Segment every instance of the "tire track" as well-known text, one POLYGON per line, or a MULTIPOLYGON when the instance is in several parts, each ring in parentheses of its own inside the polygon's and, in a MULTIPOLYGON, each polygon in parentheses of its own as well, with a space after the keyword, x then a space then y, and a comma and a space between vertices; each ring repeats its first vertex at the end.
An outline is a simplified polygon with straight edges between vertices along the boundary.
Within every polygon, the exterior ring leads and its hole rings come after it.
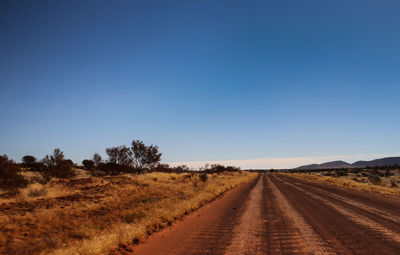
POLYGON ((396 242, 400 242, 400 234, 389 229, 359 214, 353 212, 349 209, 338 205, 331 202, 317 195, 302 188, 292 184, 286 181, 280 180, 293 187, 315 199, 320 201, 324 204, 332 208, 350 219, 354 222, 360 225, 368 228, 372 231, 378 232, 388 239, 391 239, 396 242))
POLYGON ((184 221, 179 222, 170 228, 161 232, 154 234, 147 243, 141 244, 133 248, 133 254, 138 255, 153 255, 157 254, 168 255, 201 255, 208 254, 223 255, 226 251, 227 246, 230 244, 234 237, 234 228, 240 224, 240 219, 245 212, 248 205, 249 197, 261 177, 261 175, 249 183, 241 185, 233 190, 229 191, 221 198, 203 207, 186 217, 184 221))
POLYGON ((306 219, 322 237, 334 247, 334 250, 341 254, 397 254, 397 250, 400 249, 399 241, 397 232, 392 231, 386 227, 373 221, 362 215, 353 212, 353 208, 345 207, 315 194, 311 191, 306 190, 304 186, 300 187, 296 186, 273 175, 272 181, 279 187, 291 198, 290 202, 299 210, 306 219), (308 210, 304 209, 305 206, 308 210))
POLYGON ((289 181, 287 177, 279 176, 278 179, 284 180, 293 184, 299 185, 304 187, 306 185, 307 187, 312 189, 313 191, 332 199, 340 203, 345 203, 358 209, 375 215, 387 219, 385 220, 391 221, 395 223, 400 224, 400 217, 382 210, 373 207, 346 197, 332 193, 316 187, 303 183, 290 180, 289 181))
POLYGON ((234 255, 241 254, 256 255, 269 254, 273 255, 296 254, 397 254, 400 249, 400 226, 397 200, 387 200, 381 197, 364 195, 350 190, 328 187, 311 183, 304 183, 300 180, 286 175, 264 174, 249 183, 243 185, 227 193, 220 199, 187 216, 185 220, 176 224, 168 230, 157 233, 146 243, 133 248, 133 253, 128 254, 147 255, 161 254, 166 255, 234 255), (375 200, 378 206, 372 206, 375 200))
POLYGON ((333 194, 339 195, 346 198, 358 201, 364 204, 388 213, 394 215, 400 216, 400 196, 386 196, 378 193, 361 191, 356 190, 343 187, 316 182, 314 182, 304 179, 298 177, 294 177, 289 175, 278 175, 282 178, 286 178, 290 180, 290 182, 295 182, 302 186, 306 186, 323 190, 328 193, 333 194))
POLYGON ((282 194, 281 192, 268 177, 268 183, 270 186, 274 195, 279 202, 279 206, 281 211, 290 219, 302 235, 304 240, 303 244, 303 248, 306 253, 313 254, 335 254, 326 242, 320 238, 320 237, 298 212, 293 208, 282 194))
POLYGON ((306 253, 313 254, 336 254, 328 244, 323 240, 320 237, 313 229, 304 219, 289 203, 281 192, 268 177, 268 183, 270 186, 275 197, 279 202, 279 206, 281 211, 292 221, 295 226, 300 232, 302 235, 304 240, 303 244, 303 248, 306 253))
POLYGON ((273 193, 266 176, 264 175, 263 179, 264 185, 265 213, 265 218, 266 240, 265 246, 266 254, 304 254, 304 250, 301 244, 303 239, 301 234, 299 230, 286 218, 282 212, 279 207, 279 202, 273 193))
POLYGON ((265 254, 264 249, 263 251, 265 241, 263 237, 265 233, 265 229, 261 223, 263 221, 262 217, 263 197, 263 179, 259 178, 258 182, 251 192, 249 198, 247 206, 237 226, 233 230, 233 238, 229 246, 226 248, 225 255, 238 255, 242 254, 255 255, 260 255, 265 254))

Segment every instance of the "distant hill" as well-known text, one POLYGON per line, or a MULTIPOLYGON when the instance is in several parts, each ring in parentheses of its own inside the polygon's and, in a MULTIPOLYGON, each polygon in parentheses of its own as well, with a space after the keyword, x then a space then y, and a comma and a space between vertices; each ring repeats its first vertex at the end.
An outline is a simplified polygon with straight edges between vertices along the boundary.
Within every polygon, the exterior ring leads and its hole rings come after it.
POLYGON ((352 164, 342 161, 336 161, 328 162, 321 164, 314 164, 302 166, 294 169, 301 170, 305 170, 324 169, 345 168, 367 167, 372 166, 385 166, 396 165, 396 164, 400 166, 400 157, 386 157, 388 158, 374 159, 376 160, 366 161, 358 161, 352 164))
POLYGON ((383 166, 396 165, 396 164, 400 166, 400 157, 386 157, 388 158, 374 159, 376 160, 366 161, 358 161, 352 164, 354 167, 358 167, 377 166, 383 166))
POLYGON ((352 165, 346 162, 342 161, 331 161, 333 162, 328 162, 321 164, 315 164, 307 165, 296 168, 296 169, 300 170, 321 169, 340 168, 347 168, 352 167, 352 165))

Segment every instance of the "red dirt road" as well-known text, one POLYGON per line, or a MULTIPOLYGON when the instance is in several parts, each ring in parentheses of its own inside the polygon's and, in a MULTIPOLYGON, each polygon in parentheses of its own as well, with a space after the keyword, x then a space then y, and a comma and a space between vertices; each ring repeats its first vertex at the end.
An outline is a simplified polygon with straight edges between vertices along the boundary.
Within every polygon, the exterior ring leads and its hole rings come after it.
POLYGON ((323 184, 310 182, 285 175, 269 175, 261 175, 253 181, 228 192, 221 198, 205 206, 168 229, 153 235, 148 242, 135 246, 130 254, 141 255, 150 255, 227 254, 231 255, 242 254, 400 254, 400 199, 371 193, 361 192, 323 184))

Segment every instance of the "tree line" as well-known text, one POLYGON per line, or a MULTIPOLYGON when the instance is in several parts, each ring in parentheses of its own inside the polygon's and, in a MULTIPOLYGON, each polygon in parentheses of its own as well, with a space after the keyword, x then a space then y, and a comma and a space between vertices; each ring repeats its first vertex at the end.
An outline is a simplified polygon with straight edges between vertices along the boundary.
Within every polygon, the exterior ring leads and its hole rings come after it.
POLYGON ((155 168, 160 163, 162 154, 159 150, 158 146, 154 145, 145 145, 143 141, 137 140, 133 140, 130 148, 124 145, 107 148, 105 150, 108 157, 107 161, 103 161, 99 153, 95 153, 91 159, 86 159, 82 161, 82 164, 86 170, 92 171, 95 175, 97 171, 101 171, 108 175, 115 175, 122 172, 129 173, 135 173, 140 174, 155 168))
MULTIPOLYGON (((162 154, 157 145, 147 145, 142 141, 134 139, 129 147, 124 145, 111 147, 105 149, 108 158, 103 160, 100 154, 96 153, 89 159, 82 160, 82 167, 86 170, 93 176, 116 175, 123 173, 143 174, 150 171, 167 172, 193 172, 185 165, 172 167, 167 164, 160 163, 162 154)), ((39 160, 35 157, 31 155, 22 156, 22 163, 17 163, 7 157, 7 155, 0 155, 0 188, 15 192, 20 188, 26 187, 29 183, 21 173, 22 170, 37 172, 42 176, 40 182, 46 183, 52 178, 71 178, 76 175, 74 168, 81 168, 81 166, 77 165, 71 160, 65 158, 64 152, 57 148, 50 154, 39 160)), ((237 171, 241 168, 216 164, 208 165, 200 169, 203 173, 218 173, 226 171, 237 171)))

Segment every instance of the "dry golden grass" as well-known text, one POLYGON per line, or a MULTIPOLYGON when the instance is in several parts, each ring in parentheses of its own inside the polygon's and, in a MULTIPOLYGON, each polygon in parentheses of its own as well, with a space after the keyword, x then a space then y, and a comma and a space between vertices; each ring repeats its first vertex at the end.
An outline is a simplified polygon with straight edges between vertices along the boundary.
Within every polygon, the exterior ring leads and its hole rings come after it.
POLYGON ((243 172, 237 173, 209 174, 207 182, 202 182, 197 174, 183 174, 151 173, 143 175, 126 175, 107 177, 73 178, 69 181, 53 180, 45 185, 33 184, 24 189, 17 198, 7 199, 0 199, 0 254, 106 254, 116 246, 142 240, 150 233, 159 230, 228 190, 255 177, 255 174, 243 172))
POLYGON ((396 187, 391 187, 380 185, 376 185, 369 183, 363 183, 359 182, 343 177, 336 177, 326 176, 310 173, 292 173, 289 175, 318 182, 331 184, 350 188, 361 191, 366 191, 375 192, 388 195, 400 195, 400 188, 396 187))

